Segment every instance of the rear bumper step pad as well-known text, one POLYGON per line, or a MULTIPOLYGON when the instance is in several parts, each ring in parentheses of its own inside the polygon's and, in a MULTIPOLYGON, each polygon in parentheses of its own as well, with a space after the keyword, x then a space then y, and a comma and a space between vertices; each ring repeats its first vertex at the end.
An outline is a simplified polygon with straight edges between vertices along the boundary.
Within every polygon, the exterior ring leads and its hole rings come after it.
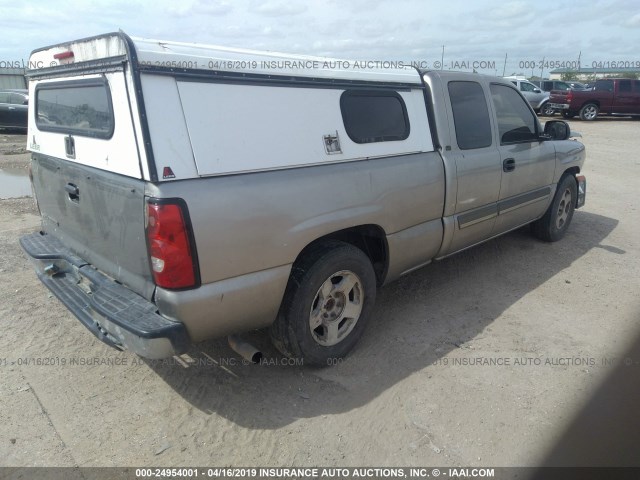
POLYGON ((185 327, 182 323, 165 318, 158 313, 156 305, 98 271, 68 249, 54 237, 40 232, 21 237, 20 243, 25 252, 30 256, 40 279, 59 300, 100 340, 115 348, 131 350, 141 356, 153 359, 164 358, 185 352, 191 342, 185 327))

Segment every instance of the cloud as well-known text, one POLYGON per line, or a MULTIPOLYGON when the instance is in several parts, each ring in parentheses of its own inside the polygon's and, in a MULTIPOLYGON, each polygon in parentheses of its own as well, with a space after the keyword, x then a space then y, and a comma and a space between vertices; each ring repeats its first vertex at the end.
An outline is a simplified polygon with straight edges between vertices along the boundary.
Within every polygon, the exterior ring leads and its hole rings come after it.
POLYGON ((623 26, 633 28, 640 27, 640 13, 637 14, 627 19, 623 24, 623 26))
POLYGON ((257 13, 268 16, 281 16, 298 15, 307 11, 307 6, 300 4, 294 4, 289 2, 275 1, 268 1, 268 2, 261 4, 258 8, 251 10, 257 13))
POLYGON ((180 17, 185 17, 203 15, 218 16, 225 15, 231 12, 233 9, 232 5, 226 2, 207 2, 202 0, 198 0, 194 2, 181 2, 170 6, 168 11, 180 17))
POLYGON ((626 0, 601 0, 597 4, 582 0, 539 0, 532 2, 521 0, 448 0, 444 2, 426 2, 422 0, 350 0, 306 0, 302 2, 287 0, 266 0, 262 3, 245 0, 127 0, 60 0, 52 4, 49 0, 33 0, 29 2, 5 2, 0 20, 0 29, 7 40, 0 45, 1 58, 25 58, 31 50, 43 46, 121 29, 132 35, 185 42, 203 43, 351 59, 423 60, 439 61, 445 44, 445 62, 456 61, 493 60, 501 66, 508 52, 507 70, 517 69, 520 61, 545 59, 558 61, 572 59, 581 51, 583 62, 612 59, 636 60, 640 33, 640 9, 637 2, 626 0), (554 18, 571 18, 571 29, 548 29, 554 18))
POLYGON ((531 12, 533 4, 522 1, 505 2, 500 8, 495 9, 491 9, 491 16, 501 19, 519 19, 527 15, 531 12))

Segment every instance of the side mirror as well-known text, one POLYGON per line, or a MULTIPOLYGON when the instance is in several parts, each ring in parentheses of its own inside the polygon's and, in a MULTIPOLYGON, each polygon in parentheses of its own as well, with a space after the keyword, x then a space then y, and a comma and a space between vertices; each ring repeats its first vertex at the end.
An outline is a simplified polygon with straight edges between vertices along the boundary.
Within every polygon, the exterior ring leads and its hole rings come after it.
POLYGON ((535 88, 532 90, 536 93, 541 93, 541 90, 539 88, 535 88))
POLYGON ((557 120, 550 120, 545 123, 544 130, 544 138, 551 140, 566 140, 570 138, 571 134, 570 127, 565 121, 557 120))

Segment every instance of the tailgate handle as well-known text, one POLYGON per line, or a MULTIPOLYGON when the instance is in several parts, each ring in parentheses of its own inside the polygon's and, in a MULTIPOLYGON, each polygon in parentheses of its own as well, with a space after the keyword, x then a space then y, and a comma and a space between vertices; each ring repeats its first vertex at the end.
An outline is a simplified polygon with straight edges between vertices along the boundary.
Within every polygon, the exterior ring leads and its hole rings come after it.
POLYGON ((79 200, 79 188, 75 185, 71 183, 69 183, 64 186, 65 190, 68 194, 70 200, 76 202, 80 201, 79 200))

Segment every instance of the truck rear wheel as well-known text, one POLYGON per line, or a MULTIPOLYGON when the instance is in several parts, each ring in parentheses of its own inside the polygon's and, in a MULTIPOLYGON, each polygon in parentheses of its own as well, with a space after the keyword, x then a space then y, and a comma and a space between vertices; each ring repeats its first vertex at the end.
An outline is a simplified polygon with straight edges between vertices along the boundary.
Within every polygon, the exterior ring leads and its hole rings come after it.
POLYGON ((598 106, 592 103, 584 105, 581 109, 579 114, 581 119, 585 121, 592 121, 596 119, 598 115, 599 111, 598 106))
POLYGON ((275 346, 285 355, 303 359, 304 363, 317 366, 333 365, 336 360, 345 356, 355 345, 361 336, 371 315, 376 295, 376 276, 369 258, 360 249, 342 242, 332 241, 321 245, 310 251, 294 265, 279 314, 271 329, 271 337, 275 346))
POLYGON ((540 114, 544 116, 553 116, 555 112, 555 111, 551 106, 550 102, 546 102, 541 106, 540 110, 540 114))
POLYGON ((575 208, 577 197, 577 185, 574 176, 568 174, 562 177, 558 184, 555 196, 552 202, 544 216, 531 224, 531 230, 534 235, 542 240, 549 242, 554 242, 563 238, 571 222, 575 208))

